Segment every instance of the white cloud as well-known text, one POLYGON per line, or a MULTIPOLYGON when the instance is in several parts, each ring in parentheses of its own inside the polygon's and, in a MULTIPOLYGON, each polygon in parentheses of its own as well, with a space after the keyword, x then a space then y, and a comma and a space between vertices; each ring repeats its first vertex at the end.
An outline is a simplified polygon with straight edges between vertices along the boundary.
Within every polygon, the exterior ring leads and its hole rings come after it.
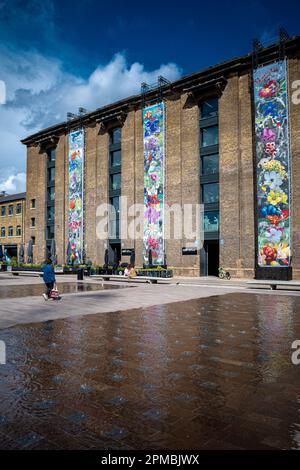
POLYGON ((65 120, 67 111, 76 112, 79 106, 92 110, 133 94, 139 93, 141 82, 154 83, 158 76, 162 75, 172 81, 180 77, 181 71, 177 65, 172 63, 162 65, 153 71, 147 71, 141 63, 136 62, 128 66, 123 54, 117 53, 108 64, 98 66, 86 80, 64 71, 61 62, 54 58, 46 57, 35 51, 27 52, 16 52, 0 46, 1 79, 5 81, 7 92, 7 104, 0 106, 0 139, 1 143, 0 164, 0 187, 10 192, 24 190, 24 178, 26 162, 26 148, 20 143, 20 139, 43 128, 65 120))
POLYGON ((24 173, 18 173, 14 175, 10 175, 7 179, 0 183, 0 191, 4 191, 8 193, 12 193, 21 192, 26 190, 26 174, 24 173))

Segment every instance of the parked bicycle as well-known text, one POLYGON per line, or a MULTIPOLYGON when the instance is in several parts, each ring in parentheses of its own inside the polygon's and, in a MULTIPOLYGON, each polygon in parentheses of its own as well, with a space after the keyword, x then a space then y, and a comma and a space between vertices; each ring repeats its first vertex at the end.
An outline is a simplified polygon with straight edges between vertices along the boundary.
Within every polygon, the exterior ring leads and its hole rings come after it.
POLYGON ((219 278, 221 279, 225 279, 230 280, 231 278, 231 276, 229 272, 227 271, 222 267, 220 267, 218 271, 219 278))

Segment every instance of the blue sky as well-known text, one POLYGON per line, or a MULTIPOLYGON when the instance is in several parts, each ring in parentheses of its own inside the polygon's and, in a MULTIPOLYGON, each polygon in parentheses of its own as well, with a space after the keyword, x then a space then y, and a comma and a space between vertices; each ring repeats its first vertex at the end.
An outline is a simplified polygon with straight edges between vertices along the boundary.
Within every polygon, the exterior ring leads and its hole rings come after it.
POLYGON ((81 105, 91 110, 115 100, 138 92, 141 81, 153 82, 160 73, 171 80, 251 51, 252 38, 258 37, 266 44, 276 37, 278 26, 283 25, 291 35, 300 34, 299 19, 300 7, 297 1, 239 1, 229 0, 206 2, 193 0, 144 2, 129 1, 59 0, 0 0, 0 80, 5 80, 7 92, 6 105, 0 105, 0 137, 2 145, 0 160, 0 188, 12 192, 24 189, 25 177, 25 150, 18 140, 44 127, 65 119, 66 111, 74 111, 81 105))

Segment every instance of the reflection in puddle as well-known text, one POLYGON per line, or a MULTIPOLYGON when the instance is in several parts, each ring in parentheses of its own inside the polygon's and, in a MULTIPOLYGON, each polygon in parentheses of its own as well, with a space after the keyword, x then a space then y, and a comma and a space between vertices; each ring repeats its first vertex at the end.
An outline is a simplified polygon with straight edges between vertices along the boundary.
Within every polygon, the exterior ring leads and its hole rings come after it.
POLYGON ((240 293, 219 296, 135 310, 62 319, 1 330, 0 335, 7 345, 7 365, 0 367, 0 448, 34 448, 163 449, 191 449, 244 448, 249 449, 300 448, 300 368, 291 364, 291 342, 300 338, 299 297, 240 293))
MULTIPOLYGON (((58 286, 59 292, 63 294, 68 293, 99 291, 101 290, 116 289, 128 287, 135 287, 133 286, 122 285, 112 284, 102 284, 92 283, 68 282, 62 283, 58 282, 58 286)), ((40 283, 41 284, 26 285, 0 286, 0 299, 9 298, 14 298, 32 296, 37 296, 42 294, 45 289, 44 285, 40 283)))

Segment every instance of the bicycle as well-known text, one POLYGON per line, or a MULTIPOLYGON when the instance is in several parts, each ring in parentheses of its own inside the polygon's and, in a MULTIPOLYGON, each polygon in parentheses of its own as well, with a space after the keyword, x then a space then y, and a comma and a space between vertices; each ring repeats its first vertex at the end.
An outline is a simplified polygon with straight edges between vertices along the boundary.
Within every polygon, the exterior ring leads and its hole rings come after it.
POLYGON ((220 279, 225 279, 230 280, 231 278, 231 276, 229 272, 227 271, 222 267, 221 266, 218 270, 218 275, 220 279))

